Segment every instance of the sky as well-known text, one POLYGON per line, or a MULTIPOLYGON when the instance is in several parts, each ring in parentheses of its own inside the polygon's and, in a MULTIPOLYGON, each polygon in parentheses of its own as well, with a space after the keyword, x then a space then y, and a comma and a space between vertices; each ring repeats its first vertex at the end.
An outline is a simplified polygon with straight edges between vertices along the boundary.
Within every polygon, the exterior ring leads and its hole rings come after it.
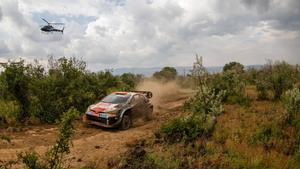
POLYGON ((22 58, 29 61, 37 59, 41 62, 46 62, 49 56, 59 57, 63 56, 70 57, 76 57, 87 62, 88 69, 95 71, 111 68, 136 67, 190 66, 195 61, 195 54, 203 56, 204 66, 221 66, 231 61, 236 61, 245 65, 264 64, 268 60, 283 60, 293 64, 300 64, 300 0, 294 0, 167 0, 49 0, 0 0, 0 62, 22 58), (44 18, 51 22, 65 22, 65 29, 64 34, 54 33, 47 34, 40 31, 40 26, 45 24, 40 18, 44 18))

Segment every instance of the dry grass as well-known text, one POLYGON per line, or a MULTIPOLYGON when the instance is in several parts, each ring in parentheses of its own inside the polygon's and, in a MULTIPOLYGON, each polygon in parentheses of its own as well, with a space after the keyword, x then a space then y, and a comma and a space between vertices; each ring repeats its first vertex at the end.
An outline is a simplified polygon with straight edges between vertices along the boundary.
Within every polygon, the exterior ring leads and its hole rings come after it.
MULTIPOLYGON (((278 121, 284 110, 283 106, 280 102, 268 101, 257 101, 257 93, 254 86, 248 86, 246 89, 247 96, 251 99, 251 103, 249 107, 247 107, 236 105, 224 105, 225 112, 219 117, 212 137, 208 140, 198 139, 195 143, 188 145, 182 143, 170 145, 164 143, 156 144, 153 142, 145 147, 146 151, 151 154, 155 154, 159 161, 164 163, 166 168, 185 168, 238 168, 242 167, 251 168, 281 168, 279 169, 289 168, 290 163, 292 156, 287 154, 282 150, 284 146, 282 140, 276 140, 272 143, 276 144, 267 150, 262 144, 254 144, 250 142, 253 136, 261 127, 272 124, 274 121, 278 121), (184 162, 185 166, 182 166, 184 162)), ((284 132, 288 133, 288 137, 293 137, 295 133, 292 129, 287 128, 284 132)), ((290 142, 289 138, 284 140, 290 142)))
MULTIPOLYGON (((265 126, 267 126, 279 120, 284 110, 283 106, 280 102, 270 101, 257 101, 257 93, 254 86, 248 86, 246 89, 246 94, 251 100, 251 105, 247 107, 236 105, 224 105, 225 111, 222 115, 218 117, 214 132, 211 138, 207 140, 200 139, 193 143, 187 144, 182 143, 169 145, 165 143, 161 143, 157 144, 153 139, 151 144, 145 145, 145 150, 151 154, 155 154, 155 156, 160 162, 164 164, 164 168, 276 168, 280 169, 291 168, 290 163, 292 159, 292 155, 284 152, 284 148, 292 142, 291 138, 295 137, 295 131, 291 128, 288 127, 284 129, 287 138, 283 139, 272 138, 271 143, 273 144, 271 148, 266 148, 264 144, 254 144, 250 142, 259 129, 265 126)), ((296 168, 298 166, 291 166, 296 168)))

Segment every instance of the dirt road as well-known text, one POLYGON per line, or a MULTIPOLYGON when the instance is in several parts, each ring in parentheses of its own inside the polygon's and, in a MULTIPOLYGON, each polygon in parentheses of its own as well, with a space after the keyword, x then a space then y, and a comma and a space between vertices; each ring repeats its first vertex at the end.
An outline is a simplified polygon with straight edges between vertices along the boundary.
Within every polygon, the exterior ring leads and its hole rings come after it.
MULTIPOLYGON (((135 140, 145 138, 152 136, 154 130, 158 128, 161 123, 179 114, 181 110, 183 102, 191 95, 191 91, 185 91, 177 89, 172 91, 168 90, 164 84, 164 90, 169 92, 164 93, 155 89, 158 97, 154 97, 153 101, 155 105, 154 119, 152 121, 146 122, 141 121, 134 124, 133 128, 125 131, 121 131, 114 129, 109 129, 111 130, 101 128, 84 126, 80 121, 76 122, 76 130, 72 142, 73 145, 71 149, 71 153, 67 156, 66 162, 70 164, 72 168, 81 168, 86 165, 96 161, 101 168, 106 166, 107 159, 117 156, 126 151, 127 145, 134 142, 135 140)), ((5 129, 0 130, 1 134, 6 135, 11 138, 11 142, 0 140, 0 160, 5 161, 13 160, 14 162, 17 158, 17 153, 26 150, 34 150, 40 154, 43 154, 55 141, 57 133, 57 127, 53 125, 46 126, 34 126, 24 127, 20 132, 19 129, 5 129)), ((18 168, 20 167, 17 163, 13 168, 18 168)))

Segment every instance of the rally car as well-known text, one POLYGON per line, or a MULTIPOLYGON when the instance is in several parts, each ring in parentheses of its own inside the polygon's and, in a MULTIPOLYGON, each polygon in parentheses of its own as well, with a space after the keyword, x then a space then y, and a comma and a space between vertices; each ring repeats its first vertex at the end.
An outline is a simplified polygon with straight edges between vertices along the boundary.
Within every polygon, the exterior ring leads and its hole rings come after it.
POLYGON ((108 128, 113 128, 118 127, 123 130, 125 130, 131 127, 134 119, 143 118, 148 120, 152 117, 153 107, 149 100, 152 96, 152 93, 148 91, 133 91, 131 92, 114 92, 105 97, 99 102, 95 104, 89 106, 83 117, 83 123, 90 124, 108 128))

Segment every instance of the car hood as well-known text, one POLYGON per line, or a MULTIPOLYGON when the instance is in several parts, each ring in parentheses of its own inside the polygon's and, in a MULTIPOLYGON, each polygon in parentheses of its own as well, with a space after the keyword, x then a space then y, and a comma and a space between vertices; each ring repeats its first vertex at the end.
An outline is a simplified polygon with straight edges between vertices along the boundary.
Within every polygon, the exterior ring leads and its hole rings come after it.
POLYGON ((101 102, 94 104, 89 107, 90 111, 92 111, 96 113, 104 112, 108 112, 120 109, 121 107, 121 105, 120 104, 116 104, 108 103, 101 102))

